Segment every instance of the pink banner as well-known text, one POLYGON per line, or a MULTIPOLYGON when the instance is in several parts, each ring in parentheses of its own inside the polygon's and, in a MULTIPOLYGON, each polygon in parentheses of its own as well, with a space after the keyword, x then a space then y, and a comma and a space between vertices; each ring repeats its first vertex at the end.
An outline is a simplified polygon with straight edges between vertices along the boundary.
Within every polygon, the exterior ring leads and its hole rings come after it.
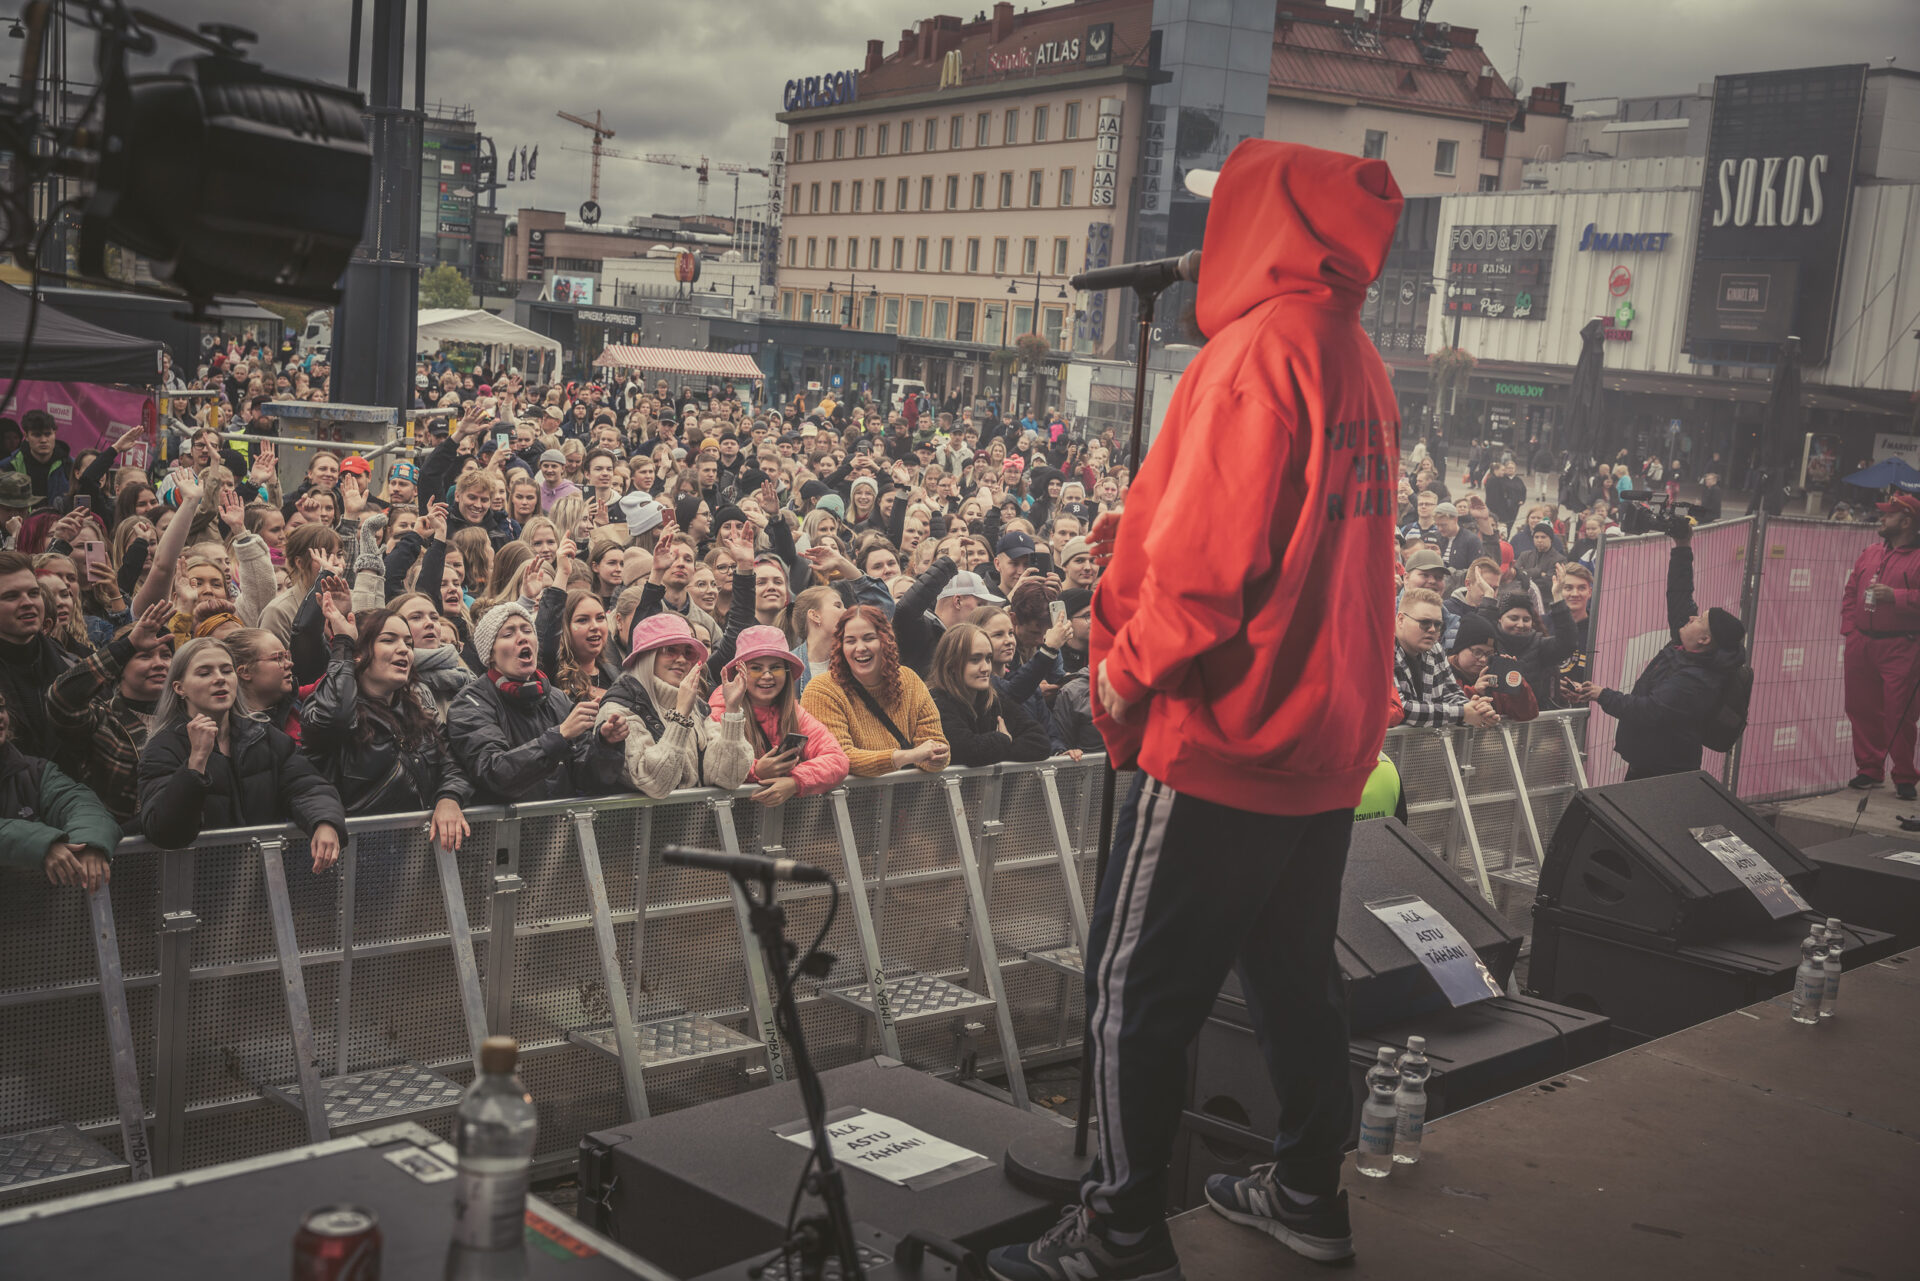
MULTIPOLYGON (((1661 534, 1609 538, 1604 545, 1594 619, 1593 680, 1603 687, 1628 691, 1650 660, 1673 640, 1666 612, 1666 581, 1672 542, 1661 534)), ((1742 518, 1706 526, 1693 534, 1695 599, 1700 609, 1719 606, 1739 615, 1752 518, 1742 518)), ((1627 766, 1612 750, 1617 723, 1596 705, 1587 723, 1587 773, 1592 786, 1622 781, 1627 766)), ((1724 775, 1724 756, 1707 751, 1701 767, 1718 776, 1724 775)))
MULTIPOLYGON (((52 415, 59 428, 59 439, 67 443, 74 454, 113 439, 146 420, 147 395, 96 384, 34 381, 22 380, 7 414, 17 421, 28 411, 42 409, 52 415)), ((129 459, 130 465, 145 465, 140 457, 129 459)))
POLYGON ((1770 799, 1819 794, 1840 788, 1854 773, 1850 726, 1845 714, 1840 606, 1845 583, 1861 551, 1875 540, 1875 526, 1773 517, 1766 525, 1752 651, 1755 686, 1741 751, 1738 793, 1745 799, 1770 799))

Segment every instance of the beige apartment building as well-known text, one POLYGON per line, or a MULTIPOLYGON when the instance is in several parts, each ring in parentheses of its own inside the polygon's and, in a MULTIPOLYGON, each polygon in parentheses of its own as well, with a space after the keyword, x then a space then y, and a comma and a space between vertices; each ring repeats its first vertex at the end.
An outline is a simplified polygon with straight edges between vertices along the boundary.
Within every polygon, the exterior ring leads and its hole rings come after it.
MULTIPOLYGON (((998 394, 1006 371, 991 358, 1033 333, 1058 354, 1110 352, 1119 336, 1103 316, 1079 316, 1068 276, 1124 258, 1127 206, 1153 74, 1146 67, 1150 6, 1141 0, 1089 0, 1080 4, 1016 16, 1010 3, 974 23, 938 16, 903 34, 892 56, 871 40, 854 101, 808 107, 808 81, 789 84, 789 110, 777 117, 789 131, 778 316, 897 337, 896 377, 923 379, 936 394, 998 394)), ((1058 378, 1058 363, 1041 361, 1035 374, 1058 378)))

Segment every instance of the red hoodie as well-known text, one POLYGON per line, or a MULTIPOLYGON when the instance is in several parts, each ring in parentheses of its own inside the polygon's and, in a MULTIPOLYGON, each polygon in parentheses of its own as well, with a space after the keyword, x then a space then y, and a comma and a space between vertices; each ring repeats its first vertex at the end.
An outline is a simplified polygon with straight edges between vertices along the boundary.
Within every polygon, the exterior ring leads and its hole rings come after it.
POLYGON ((1195 312, 1208 343, 1186 370, 1130 492, 1113 559, 1095 594, 1091 652, 1123 699, 1148 701, 1124 727, 1097 713, 1096 722, 1118 765, 1135 763, 1180 792, 1255 813, 1304 815, 1357 806, 1382 744, 1388 714, 1394 605, 1391 595, 1399 421, 1388 373, 1357 319, 1366 288, 1377 276, 1399 218, 1402 198, 1386 164, 1278 141, 1246 140, 1221 170, 1209 212, 1195 312))

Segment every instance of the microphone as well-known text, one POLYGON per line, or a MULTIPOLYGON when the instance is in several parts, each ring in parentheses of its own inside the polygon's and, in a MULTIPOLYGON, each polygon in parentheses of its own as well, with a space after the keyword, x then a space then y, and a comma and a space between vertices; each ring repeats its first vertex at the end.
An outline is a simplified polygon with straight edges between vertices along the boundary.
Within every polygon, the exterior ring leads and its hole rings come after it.
POLYGON ((759 880, 777 880, 802 883, 827 883, 831 878, 825 870, 791 859, 775 859, 753 854, 734 854, 669 844, 662 852, 662 861, 668 864, 712 869, 735 877, 759 880))
POLYGON ((1071 277, 1068 283, 1077 291, 1096 291, 1131 287, 1147 292, 1157 293, 1180 280, 1197 283, 1200 273, 1201 252, 1194 250, 1180 256, 1141 262, 1120 264, 1096 269, 1071 277))

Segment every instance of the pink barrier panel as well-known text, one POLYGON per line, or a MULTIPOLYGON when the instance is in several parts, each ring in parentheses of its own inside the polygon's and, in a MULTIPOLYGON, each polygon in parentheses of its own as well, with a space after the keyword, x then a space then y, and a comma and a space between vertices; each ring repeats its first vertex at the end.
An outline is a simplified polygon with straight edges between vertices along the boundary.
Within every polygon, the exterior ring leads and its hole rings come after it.
POLYGON ((1841 787, 1854 773, 1850 728, 1844 709, 1840 606, 1846 580, 1861 551, 1876 539, 1873 526, 1773 517, 1765 528, 1752 654, 1755 686, 1739 763, 1738 792, 1744 800, 1773 799, 1820 794, 1841 787))
MULTIPOLYGON (((1593 680, 1604 688, 1628 690, 1651 659, 1672 640, 1666 612, 1666 579, 1672 542, 1660 534, 1610 538, 1604 546, 1596 608, 1593 680)), ((1695 600, 1701 609, 1719 606, 1739 615, 1752 518, 1743 517, 1706 526, 1694 534, 1695 600)), ((1587 772, 1591 786, 1623 781, 1627 766, 1612 750, 1617 723, 1595 705, 1586 730, 1587 772)), ((1701 768, 1723 777, 1724 756, 1708 751, 1701 768)))
POLYGON ((29 410, 44 409, 56 420, 59 439, 69 444, 74 454, 120 436, 129 428, 142 423, 150 398, 144 394, 96 384, 21 380, 8 414, 17 420, 29 410))

